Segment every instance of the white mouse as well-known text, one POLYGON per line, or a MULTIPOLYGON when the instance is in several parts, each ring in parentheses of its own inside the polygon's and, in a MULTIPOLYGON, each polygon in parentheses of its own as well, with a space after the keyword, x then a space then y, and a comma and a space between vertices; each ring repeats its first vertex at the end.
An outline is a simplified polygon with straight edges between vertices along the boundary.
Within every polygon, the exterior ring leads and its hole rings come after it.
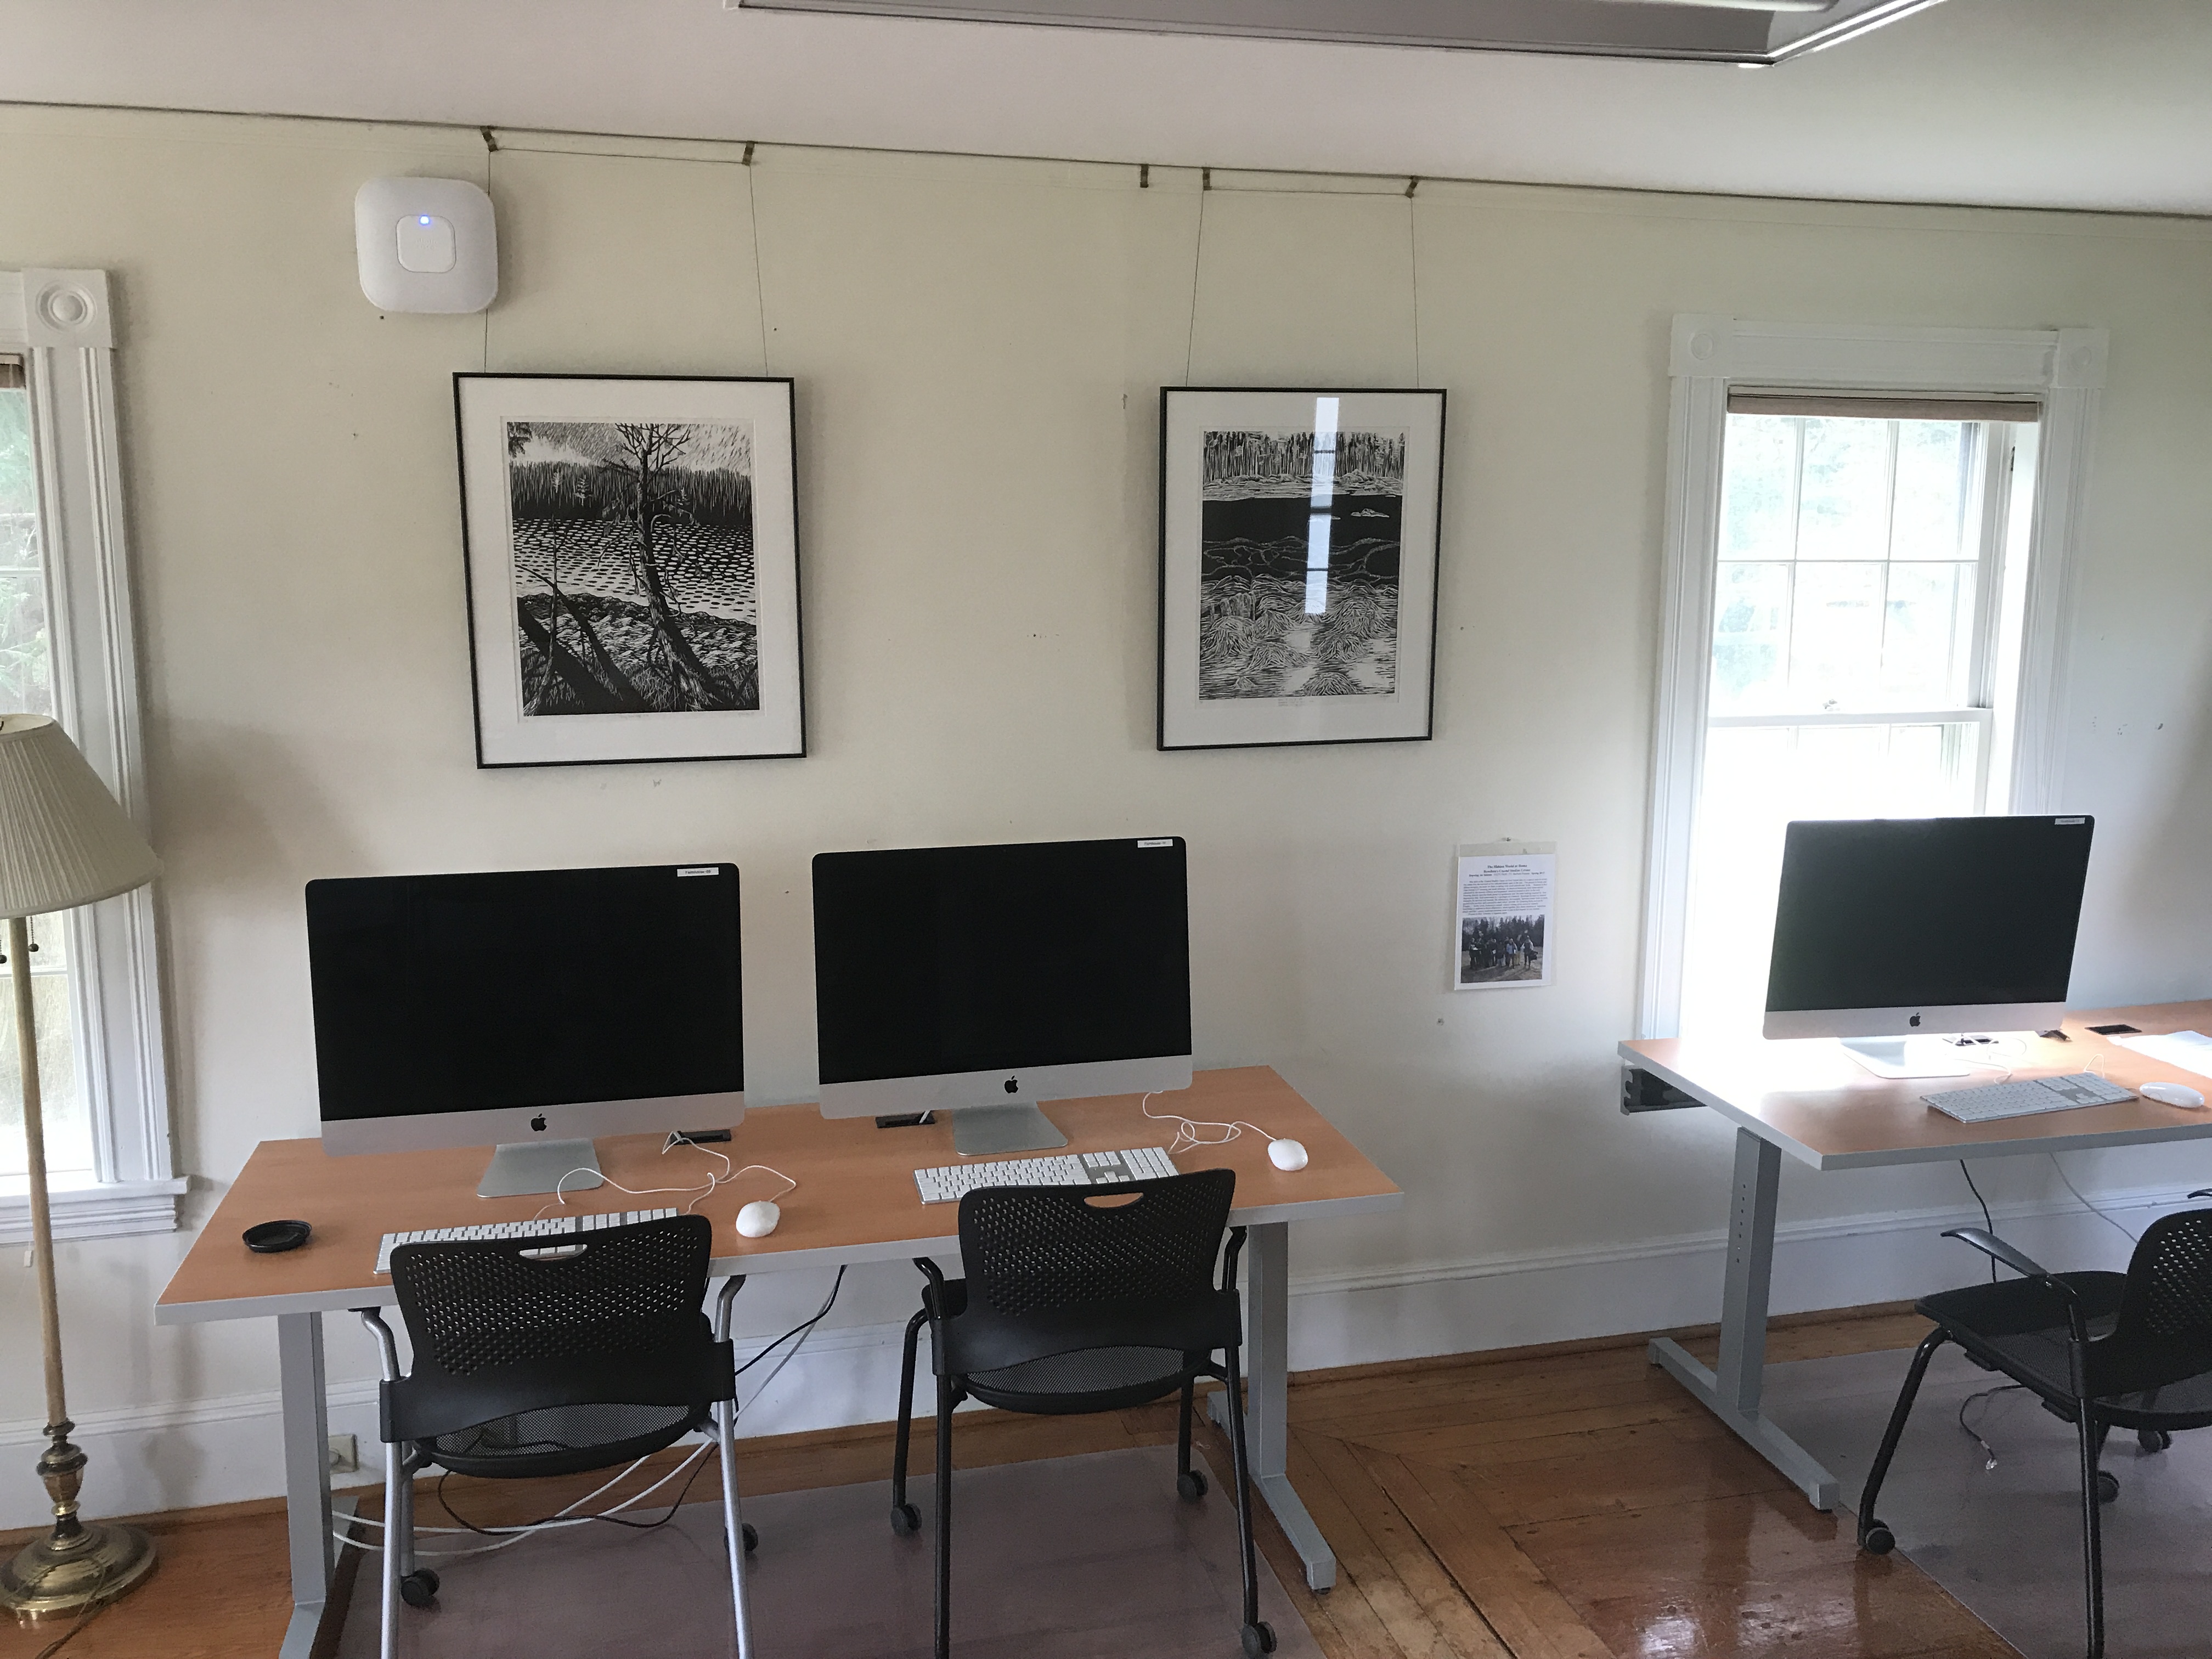
POLYGON ((1285 1138, 1272 1139, 1267 1149, 1270 1160, 1279 1170, 1294 1171, 1304 1168, 1308 1162, 1308 1152, 1302 1143, 1291 1139, 1285 1138))
POLYGON ((2139 1086, 2137 1092, 2145 1098, 2179 1108, 2197 1109, 2205 1106, 2205 1097, 2202 1092, 2186 1085, 2168 1082, 2152 1082, 2139 1086))
POLYGON ((738 1213, 735 1224, 739 1236, 749 1238, 763 1237, 774 1232, 780 1221, 780 1206, 772 1201, 757 1200, 745 1204, 738 1213))

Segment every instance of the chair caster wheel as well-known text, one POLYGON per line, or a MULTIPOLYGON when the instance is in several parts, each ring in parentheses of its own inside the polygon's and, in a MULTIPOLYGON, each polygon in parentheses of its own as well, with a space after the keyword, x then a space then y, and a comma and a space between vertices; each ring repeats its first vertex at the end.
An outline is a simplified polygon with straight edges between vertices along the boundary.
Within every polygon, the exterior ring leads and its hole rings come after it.
POLYGON ((1263 1621, 1243 1626, 1241 1633, 1242 1649, 1248 1659, 1261 1659, 1261 1656, 1273 1652, 1277 1645, 1277 1638, 1271 1626, 1263 1621))
POLYGON ((902 1536, 912 1535, 919 1530, 921 1518, 917 1508, 910 1504, 894 1504, 891 1513, 891 1523, 894 1533, 902 1536))
POLYGON ((2169 1449, 2172 1444, 2172 1432, 2162 1430, 2143 1430, 2138 1431, 2137 1437, 2139 1447, 2144 1455, 2154 1455, 2169 1449))
POLYGON ((1895 1548, 1894 1534, 1884 1524, 1875 1521, 1866 1528, 1860 1540, 1860 1547, 1867 1553, 1878 1556, 1888 1554, 1895 1548))
POLYGON ((741 1530, 744 1551, 748 1553, 755 1552, 758 1545, 758 1534, 751 1523, 741 1523, 741 1530))
POLYGON ((1209 1490, 1208 1482, 1202 1473, 1194 1468, 1179 1474, 1176 1486, 1181 1497, 1187 1501, 1195 1502, 1204 1498, 1209 1490))
POLYGON ((430 1569, 417 1569, 402 1577, 399 1582, 399 1590, 402 1600, 408 1605, 418 1608, 427 1608, 434 1605, 441 1583, 439 1575, 430 1569))
POLYGON ((2097 1491, 2099 1501, 2104 1504, 2110 1504, 2117 1501, 2120 1492, 2120 1484, 2115 1475, 2107 1471, 2099 1470, 2097 1476, 2097 1491))

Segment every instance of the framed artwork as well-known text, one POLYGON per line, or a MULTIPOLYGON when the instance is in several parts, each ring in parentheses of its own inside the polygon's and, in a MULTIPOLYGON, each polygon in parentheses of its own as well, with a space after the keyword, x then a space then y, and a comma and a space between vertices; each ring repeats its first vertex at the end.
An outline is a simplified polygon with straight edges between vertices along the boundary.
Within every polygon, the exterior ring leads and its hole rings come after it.
POLYGON ((805 752, 791 380, 783 378, 643 377, 460 373, 455 386, 478 766, 494 767, 803 756, 805 752))
POLYGON ((1158 745, 1162 750, 1419 739, 1431 736, 1444 392, 1169 388, 1163 391, 1158 745))

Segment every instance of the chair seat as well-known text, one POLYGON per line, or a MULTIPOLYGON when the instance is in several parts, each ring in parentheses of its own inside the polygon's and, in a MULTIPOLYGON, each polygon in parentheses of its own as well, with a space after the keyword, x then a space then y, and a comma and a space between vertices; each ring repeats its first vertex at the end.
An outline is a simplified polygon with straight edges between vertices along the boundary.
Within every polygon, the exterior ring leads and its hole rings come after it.
POLYGON ((1206 1364, 1206 1355, 1191 1356, 1176 1349, 1153 1346, 1107 1346, 1056 1355, 993 1370, 970 1373, 964 1381, 969 1392, 980 1401, 999 1408, 1039 1414, 1072 1414, 1116 1410, 1147 1402, 1179 1390, 1194 1367, 1206 1364))
POLYGON ((482 1478, 531 1478, 576 1474, 628 1462, 664 1449, 691 1431, 711 1425, 709 1407, 592 1404, 538 1409, 501 1418, 417 1443, 431 1462, 458 1474, 482 1478))
MULTIPOLYGON (((1970 1354, 2028 1386, 2069 1421, 2074 1416, 2068 1329, 2063 1309, 2051 1293, 2030 1279, 2011 1279, 1936 1293, 1917 1303, 1917 1310, 1937 1323, 1970 1354)), ((2212 1374, 2204 1374, 2149 1391, 2099 1397, 2095 1416, 2117 1428, 2177 1430, 2212 1425, 2212 1374)), ((2125 1273, 2081 1271, 2055 1275, 2075 1291, 2092 1343, 2114 1329, 2127 1285, 2125 1273)))

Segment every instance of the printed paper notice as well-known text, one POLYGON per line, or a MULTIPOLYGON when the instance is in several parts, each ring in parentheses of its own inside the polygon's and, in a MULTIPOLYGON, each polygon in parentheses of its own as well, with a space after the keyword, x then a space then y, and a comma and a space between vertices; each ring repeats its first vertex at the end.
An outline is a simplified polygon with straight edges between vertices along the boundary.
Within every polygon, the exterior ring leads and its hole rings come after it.
POLYGON ((1555 854, 1546 852, 1462 855, 1457 861, 1457 945, 1455 988, 1469 989, 1545 986, 1552 981, 1548 942, 1553 900, 1555 854))

